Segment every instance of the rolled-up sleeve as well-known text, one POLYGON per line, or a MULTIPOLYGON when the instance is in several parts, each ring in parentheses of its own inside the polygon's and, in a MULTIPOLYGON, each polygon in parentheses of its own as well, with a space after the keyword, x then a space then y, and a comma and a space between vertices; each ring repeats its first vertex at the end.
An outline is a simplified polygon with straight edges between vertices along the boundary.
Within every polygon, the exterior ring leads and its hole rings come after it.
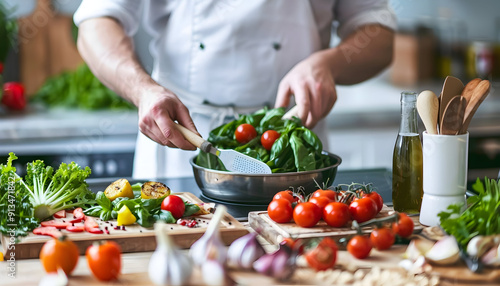
POLYGON ((337 32, 340 38, 344 38, 348 36, 361 26, 369 24, 379 24, 392 30, 396 29, 396 18, 392 10, 389 6, 387 0, 339 0, 334 9, 335 17, 339 24, 337 32))
POLYGON ((77 26, 84 21, 88 19, 100 17, 111 17, 119 21, 124 28, 126 33, 130 36, 134 35, 137 31, 140 23, 142 4, 143 1, 131 0, 83 0, 74 15, 74 21, 77 26))

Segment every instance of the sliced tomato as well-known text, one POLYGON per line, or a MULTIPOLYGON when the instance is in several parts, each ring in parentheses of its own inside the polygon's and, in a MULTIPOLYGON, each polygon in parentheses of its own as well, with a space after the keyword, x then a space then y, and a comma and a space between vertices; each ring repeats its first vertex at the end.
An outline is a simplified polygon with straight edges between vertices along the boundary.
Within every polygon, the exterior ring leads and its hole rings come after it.
POLYGON ((73 220, 70 220, 70 223, 75 223, 80 222, 85 219, 85 215, 82 208, 76 208, 73 212, 73 220))
POLYGON ((55 220, 49 220, 47 221, 42 221, 41 223, 42 227, 54 227, 58 229, 66 229, 67 226, 72 224, 68 222, 57 221, 55 220))
POLYGON ((90 217, 86 217, 84 224, 84 228, 87 232, 95 234, 102 234, 103 232, 104 231, 100 229, 98 224, 94 219, 90 217))
POLYGON ((62 236, 62 234, 57 228, 52 226, 45 227, 41 226, 43 227, 40 227, 33 229, 33 234, 38 235, 46 235, 50 236, 54 238, 58 238, 62 236))
POLYGON ((55 218, 66 218, 66 212, 65 210, 61 210, 57 212, 53 215, 54 217, 55 218))
POLYGON ((84 225, 83 224, 75 225, 73 224, 66 227, 67 232, 68 231, 73 232, 82 232, 86 229, 84 229, 84 225))

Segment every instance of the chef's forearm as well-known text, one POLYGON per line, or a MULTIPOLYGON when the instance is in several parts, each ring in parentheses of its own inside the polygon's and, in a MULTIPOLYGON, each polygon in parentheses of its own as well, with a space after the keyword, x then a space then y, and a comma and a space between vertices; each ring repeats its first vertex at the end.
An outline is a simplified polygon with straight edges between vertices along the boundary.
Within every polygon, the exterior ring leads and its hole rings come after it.
POLYGON ((394 32, 379 25, 367 25, 360 28, 334 48, 326 50, 320 52, 332 69, 332 73, 335 80, 336 84, 347 85, 358 83, 370 78, 378 73, 389 65, 392 61, 394 37, 394 32))
POLYGON ((111 18, 104 17, 91 19, 85 21, 80 24, 77 44, 79 52, 92 71, 104 84, 117 93, 137 106, 138 104, 140 95, 145 91, 151 89, 160 88, 145 71, 139 62, 135 54, 132 39, 125 33, 123 28, 118 22, 111 18))

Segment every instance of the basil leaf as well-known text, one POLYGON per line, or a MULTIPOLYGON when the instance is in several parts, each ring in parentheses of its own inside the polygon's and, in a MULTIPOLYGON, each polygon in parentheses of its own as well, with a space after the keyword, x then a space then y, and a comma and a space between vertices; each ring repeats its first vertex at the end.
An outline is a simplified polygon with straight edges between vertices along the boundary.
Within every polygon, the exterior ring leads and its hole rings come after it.
POLYGON ((176 223, 176 219, 173 216, 170 211, 162 210, 159 213, 154 215, 154 219, 157 221, 160 220, 165 222, 166 223, 176 223))
POLYGON ((185 210, 183 216, 184 217, 190 216, 196 213, 200 210, 200 208, 199 206, 195 204, 187 203, 185 201, 185 210))

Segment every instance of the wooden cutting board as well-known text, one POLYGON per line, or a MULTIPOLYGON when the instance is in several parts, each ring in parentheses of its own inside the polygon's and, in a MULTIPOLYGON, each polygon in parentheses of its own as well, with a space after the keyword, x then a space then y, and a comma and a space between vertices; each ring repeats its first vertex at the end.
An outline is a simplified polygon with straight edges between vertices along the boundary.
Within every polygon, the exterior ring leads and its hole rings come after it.
MULTIPOLYGON (((95 218, 103 230, 107 227, 109 234, 93 234, 86 232, 74 233, 62 230, 78 247, 81 255, 85 253, 85 251, 94 241, 101 240, 113 240, 121 246, 123 253, 151 251, 155 250, 156 244, 155 234, 153 228, 145 228, 136 224, 125 227, 125 230, 115 230, 116 222, 115 220, 105 222, 95 218)), ((194 217, 198 222, 198 227, 192 228, 175 224, 171 224, 168 233, 179 247, 184 248, 188 248, 203 235, 212 216, 212 212, 210 214, 194 217)), ((20 242, 14 245, 15 256, 16 260, 21 259, 38 258, 40 250, 44 243, 52 238, 48 236, 30 234, 26 237, 22 238, 20 242)), ((247 229, 231 215, 227 214, 222 220, 220 230, 221 238, 227 246, 236 239, 248 233, 247 229)), ((174 193, 186 201, 198 204, 203 204, 203 207, 210 208, 214 206, 211 204, 205 204, 197 197, 191 193, 174 193)), ((4 256, 9 258, 12 247, 9 247, 9 237, 3 235, 1 238, 4 256)))
MULTIPOLYGON (((356 230, 352 229, 350 225, 342 228, 329 227, 322 219, 316 226, 309 228, 304 228, 299 226, 292 222, 282 224, 274 222, 268 215, 266 211, 258 211, 256 212, 250 212, 248 217, 249 225, 271 243, 276 244, 280 243, 283 239, 288 237, 297 238, 305 238, 330 237, 337 241, 342 238, 351 236, 356 234, 356 230)), ((384 205, 384 207, 376 217, 382 217, 387 216, 394 212, 393 208, 384 205)), ((418 233, 424 228, 419 222, 417 217, 412 217, 415 225, 414 229, 414 233, 418 233)), ((363 227, 363 233, 370 233, 374 226, 363 227)))

